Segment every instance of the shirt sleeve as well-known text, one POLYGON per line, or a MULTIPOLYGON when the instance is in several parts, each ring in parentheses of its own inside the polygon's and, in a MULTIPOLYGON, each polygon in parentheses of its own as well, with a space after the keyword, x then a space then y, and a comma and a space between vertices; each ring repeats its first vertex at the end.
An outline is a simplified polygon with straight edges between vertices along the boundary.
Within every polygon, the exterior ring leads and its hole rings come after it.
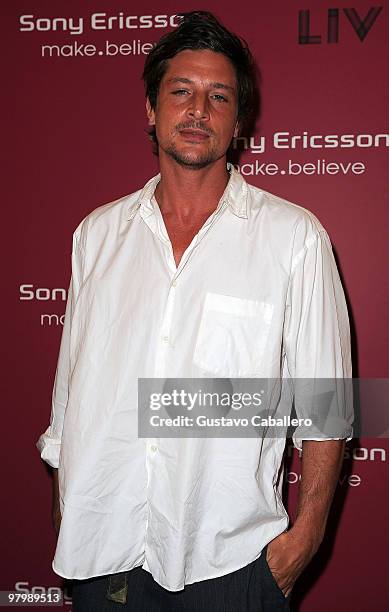
POLYGON ((64 417, 68 398, 68 391, 70 371, 70 343, 74 306, 76 302, 81 282, 81 265, 82 257, 81 248, 77 236, 77 230, 73 235, 71 265, 72 271, 67 298, 64 322, 57 365, 52 394, 52 402, 50 423, 47 429, 39 438, 36 445, 40 452, 41 458, 54 468, 58 468, 64 417))
POLYGON ((294 446, 301 451, 303 439, 322 440, 352 438, 353 415, 352 374, 350 332, 347 308, 344 294, 329 238, 319 222, 314 231, 309 232, 305 226, 303 241, 300 228, 295 241, 301 246, 295 248, 292 260, 290 283, 288 290, 284 326, 284 354, 286 370, 292 386, 296 416, 303 421, 296 428, 292 436, 294 446))

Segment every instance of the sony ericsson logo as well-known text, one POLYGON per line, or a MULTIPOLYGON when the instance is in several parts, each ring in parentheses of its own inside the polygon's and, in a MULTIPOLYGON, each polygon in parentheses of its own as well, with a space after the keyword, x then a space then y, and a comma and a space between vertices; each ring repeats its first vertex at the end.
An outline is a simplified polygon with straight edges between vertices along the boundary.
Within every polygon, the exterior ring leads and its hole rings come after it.
POLYGON ((300 10, 298 16, 298 44, 317 44, 328 43, 330 44, 339 43, 341 36, 341 32, 344 27, 351 27, 360 42, 364 41, 371 30, 382 10, 383 6, 375 6, 370 8, 364 16, 361 16, 358 10, 354 8, 329 8, 326 15, 315 16, 311 23, 311 10, 300 10))
POLYGON ((141 15, 128 15, 123 12, 112 14, 102 12, 92 14, 87 17, 61 16, 54 17, 38 16, 31 14, 27 14, 19 16, 19 30, 22 32, 31 32, 35 31, 44 32, 66 32, 72 35, 82 35, 86 30, 101 31, 110 31, 125 30, 129 31, 139 29, 153 29, 173 27, 177 27, 182 19, 181 14, 141 15))
POLYGON ((32 284, 23 284, 19 286, 19 299, 22 301, 26 300, 27 301, 37 300, 38 301, 66 301, 67 297, 67 290, 64 288, 55 288, 51 289, 46 287, 36 287, 32 284))

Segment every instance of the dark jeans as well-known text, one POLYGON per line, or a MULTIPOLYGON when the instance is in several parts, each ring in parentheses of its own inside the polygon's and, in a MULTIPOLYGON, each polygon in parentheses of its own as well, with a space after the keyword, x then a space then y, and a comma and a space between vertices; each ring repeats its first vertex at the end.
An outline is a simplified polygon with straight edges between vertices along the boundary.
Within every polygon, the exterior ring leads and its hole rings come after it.
POLYGON ((289 597, 285 598, 274 578, 266 561, 266 546, 260 557, 248 565, 238 570, 220 577, 206 580, 187 585, 183 590, 176 592, 169 591, 160 586, 152 577, 150 573, 138 567, 127 572, 83 580, 73 580, 73 612, 119 612, 123 610, 135 612, 285 612, 289 610, 289 597), (114 600, 109 601, 110 595, 114 600))

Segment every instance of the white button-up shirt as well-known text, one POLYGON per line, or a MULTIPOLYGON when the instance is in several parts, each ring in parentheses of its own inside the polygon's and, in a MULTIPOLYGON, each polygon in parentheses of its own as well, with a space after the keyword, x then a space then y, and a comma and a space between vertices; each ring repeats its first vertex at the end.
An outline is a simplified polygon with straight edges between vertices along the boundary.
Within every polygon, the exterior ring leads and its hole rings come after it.
MULTIPOLYGON (((190 243, 177 268, 161 212, 153 195, 160 176, 153 177, 142 190, 94 210, 80 223, 73 236, 72 273, 54 389, 50 426, 37 442, 42 458, 59 471, 62 520, 53 566, 54 572, 66 578, 81 579, 144 567, 166 590, 181 590, 185 585, 233 572, 258 558, 264 546, 288 527, 288 516, 281 499, 284 438, 139 438, 137 430, 137 386, 139 377, 174 377, 351 378, 349 325, 345 300, 327 233, 313 213, 246 183, 231 165, 230 180, 217 208, 190 243)), ((344 414, 342 437, 351 437, 351 414, 344 414)), ((293 437, 296 446, 302 448, 298 428, 293 437)))

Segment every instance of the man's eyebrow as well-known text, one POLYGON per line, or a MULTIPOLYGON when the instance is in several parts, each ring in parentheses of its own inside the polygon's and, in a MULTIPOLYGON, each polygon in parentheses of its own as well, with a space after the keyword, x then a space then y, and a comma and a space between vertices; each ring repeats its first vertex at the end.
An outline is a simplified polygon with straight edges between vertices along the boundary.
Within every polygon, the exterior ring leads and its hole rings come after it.
MULTIPOLYGON (((232 86, 224 83, 218 82, 212 82, 209 84, 211 88, 215 89, 219 89, 230 90, 235 92, 235 88, 232 86)), ((168 79, 168 83, 175 83, 194 84, 194 81, 190 79, 183 77, 174 77, 170 79, 168 79)))

